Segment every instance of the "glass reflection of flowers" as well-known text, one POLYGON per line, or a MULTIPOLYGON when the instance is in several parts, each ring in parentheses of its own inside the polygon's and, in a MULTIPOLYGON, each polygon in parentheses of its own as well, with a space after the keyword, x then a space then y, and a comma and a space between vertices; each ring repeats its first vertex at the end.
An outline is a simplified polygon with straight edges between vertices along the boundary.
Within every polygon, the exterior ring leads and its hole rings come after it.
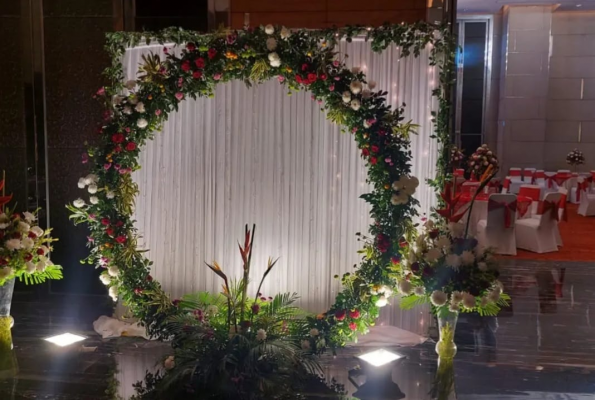
POLYGON ((483 175, 489 167, 496 169, 498 168, 498 160, 496 156, 492 151, 487 145, 488 144, 484 144, 479 147, 476 150, 468 159, 468 167, 469 173, 476 177, 483 175))
POLYGON ((193 398, 200 393, 200 398, 232 398, 236 399, 285 398, 298 391, 305 379, 314 379, 321 370, 308 343, 301 340, 308 334, 314 341, 318 335, 317 331, 308 327, 304 312, 294 305, 298 296, 289 293, 268 297, 259 292, 264 281, 277 262, 270 259, 254 297, 247 295, 252 258, 254 227, 251 232, 246 226, 245 241, 239 247, 243 264, 243 277, 238 281, 231 281, 218 263, 207 264, 209 268, 223 280, 222 293, 214 294, 204 292, 187 295, 174 302, 177 309, 176 315, 170 317, 166 325, 174 340, 175 355, 167 358, 164 363, 166 373, 162 375, 148 375, 144 384, 138 386, 139 398, 193 398), (164 397, 152 397, 157 393, 164 397))

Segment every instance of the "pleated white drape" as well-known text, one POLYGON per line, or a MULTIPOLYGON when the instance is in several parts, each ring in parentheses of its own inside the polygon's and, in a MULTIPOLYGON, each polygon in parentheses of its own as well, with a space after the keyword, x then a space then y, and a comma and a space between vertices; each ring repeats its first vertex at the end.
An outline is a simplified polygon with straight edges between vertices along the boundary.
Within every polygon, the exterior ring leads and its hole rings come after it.
MULTIPOLYGON (((256 225, 252 281, 259 281, 269 256, 281 258, 261 290, 267 296, 280 292, 296 292, 301 296, 300 305, 311 311, 325 311, 340 289, 340 282, 332 277, 352 270, 359 260, 356 232, 366 233, 370 222, 367 205, 359 196, 367 191, 365 167, 351 134, 340 134, 339 127, 329 122, 309 93, 303 92, 288 96, 284 87, 274 80, 248 89, 241 81, 218 85, 214 99, 188 100, 182 103, 179 112, 171 114, 163 130, 142 150, 141 161, 142 169, 133 174, 141 192, 136 204, 136 221, 149 257, 153 261, 152 274, 174 298, 198 290, 219 291, 221 282, 203 263, 217 260, 229 277, 240 277, 241 265, 236 243, 243 238, 244 224, 256 225)), ((377 82, 377 90, 387 90, 391 105, 407 103, 405 117, 420 125, 419 134, 412 138, 413 172, 422 182, 416 196, 422 204, 420 212, 427 212, 434 201, 434 193, 423 181, 435 174, 437 148, 430 136, 432 130, 430 112, 437 109, 431 91, 438 79, 425 51, 418 57, 399 58, 399 49, 392 47, 381 54, 373 53, 368 43, 357 40, 350 44, 341 43, 341 52, 349 54, 348 64, 363 68, 369 79, 377 82)), ((402 312, 393 306, 383 312, 384 322, 417 332, 423 332, 427 311, 402 312)), ((134 78, 143 54, 154 52, 163 56, 163 45, 150 45, 127 50, 123 61, 127 78, 134 78)))

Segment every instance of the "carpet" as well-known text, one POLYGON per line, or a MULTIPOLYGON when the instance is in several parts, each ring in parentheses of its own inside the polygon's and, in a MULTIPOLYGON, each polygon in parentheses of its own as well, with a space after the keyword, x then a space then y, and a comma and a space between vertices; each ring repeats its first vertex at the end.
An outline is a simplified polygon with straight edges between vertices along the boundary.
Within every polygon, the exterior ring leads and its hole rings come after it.
POLYGON ((561 261, 595 261, 595 217, 584 217, 577 214, 578 205, 572 204, 568 204, 567 208, 568 214, 568 222, 561 221, 559 225, 560 233, 562 238, 563 246, 559 247, 559 251, 555 252, 539 254, 531 252, 525 250, 517 249, 517 256, 502 258, 561 261))

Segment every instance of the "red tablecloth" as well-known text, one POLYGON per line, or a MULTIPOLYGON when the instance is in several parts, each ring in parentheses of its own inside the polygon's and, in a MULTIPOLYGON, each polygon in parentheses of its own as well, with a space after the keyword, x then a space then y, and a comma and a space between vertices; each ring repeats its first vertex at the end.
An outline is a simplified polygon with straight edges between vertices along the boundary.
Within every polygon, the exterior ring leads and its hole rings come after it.
MULTIPOLYGON (((517 196, 517 209, 519 217, 523 217, 526 213, 531 205, 533 200, 529 197, 525 196, 517 196)), ((473 196, 469 193, 463 193, 460 198, 455 208, 458 210, 471 201, 473 196)), ((490 194, 481 193, 476 197, 476 201, 487 202, 489 198, 490 194)))

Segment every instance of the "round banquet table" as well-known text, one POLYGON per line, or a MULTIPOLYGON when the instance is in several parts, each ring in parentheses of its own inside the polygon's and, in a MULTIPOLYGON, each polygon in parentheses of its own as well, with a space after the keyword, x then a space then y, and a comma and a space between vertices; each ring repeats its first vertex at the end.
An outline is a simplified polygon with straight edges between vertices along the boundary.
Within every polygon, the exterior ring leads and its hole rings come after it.
MULTIPOLYGON (((463 218, 461 222, 466 223, 468 218, 470 217, 469 234, 475 235, 477 230, 477 223, 482 219, 487 219, 488 205, 488 201, 490 194, 480 193, 477 197, 470 216, 468 212, 463 218)), ((531 218, 531 205, 533 200, 529 197, 525 196, 517 196, 517 210, 516 219, 531 218)), ((472 193, 463 193, 459 199, 455 208, 458 211, 468 207, 472 199, 472 193)))

